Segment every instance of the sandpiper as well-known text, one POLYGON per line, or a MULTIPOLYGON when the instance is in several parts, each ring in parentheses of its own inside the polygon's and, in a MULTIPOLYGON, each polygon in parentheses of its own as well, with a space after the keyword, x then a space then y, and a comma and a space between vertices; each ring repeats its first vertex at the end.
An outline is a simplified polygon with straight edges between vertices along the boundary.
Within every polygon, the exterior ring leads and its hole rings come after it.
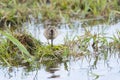
POLYGON ((51 42, 51 48, 53 45, 53 40, 57 37, 58 33, 58 31, 56 27, 54 26, 49 26, 45 29, 44 34, 44 35, 48 41, 50 38, 51 42))

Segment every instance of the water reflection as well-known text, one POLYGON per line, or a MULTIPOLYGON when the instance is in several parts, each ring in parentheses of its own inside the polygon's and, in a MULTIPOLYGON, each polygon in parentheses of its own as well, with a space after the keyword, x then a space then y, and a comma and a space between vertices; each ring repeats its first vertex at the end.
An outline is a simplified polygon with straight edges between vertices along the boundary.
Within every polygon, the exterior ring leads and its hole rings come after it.
POLYGON ((0 74, 1 80, 67 80, 65 79, 70 80, 74 80, 72 79, 79 80, 95 80, 93 79, 102 80, 113 80, 114 77, 117 80, 119 80, 120 76, 119 72, 120 70, 120 59, 117 57, 111 57, 110 59, 106 61, 102 60, 100 60, 98 61, 96 66, 93 67, 94 61, 96 60, 92 59, 89 64, 89 60, 87 59, 79 60, 75 61, 71 61, 64 64, 64 63, 56 65, 57 63, 49 65, 50 66, 41 66, 41 68, 38 68, 32 71, 26 70, 27 68, 22 67, 16 68, 3 68, 5 69, 1 68, 0 70, 0 74), (67 71, 65 68, 66 64, 67 66, 67 71))
POLYGON ((51 68, 47 70, 47 71, 51 73, 52 75, 49 77, 47 78, 59 78, 61 76, 54 73, 57 71, 58 71, 60 70, 54 67, 52 68, 51 66, 51 68))

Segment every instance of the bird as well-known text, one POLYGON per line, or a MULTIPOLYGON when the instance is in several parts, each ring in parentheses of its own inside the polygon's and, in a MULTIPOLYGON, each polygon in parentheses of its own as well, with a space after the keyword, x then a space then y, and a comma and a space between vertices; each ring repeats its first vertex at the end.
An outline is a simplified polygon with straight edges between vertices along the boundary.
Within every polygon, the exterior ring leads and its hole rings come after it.
POLYGON ((53 47, 53 41, 58 35, 58 29, 54 26, 48 26, 44 31, 44 35, 48 41, 48 43, 50 39, 51 41, 51 47, 53 47))
POLYGON ((50 4, 52 2, 50 0, 46 0, 46 4, 50 4))

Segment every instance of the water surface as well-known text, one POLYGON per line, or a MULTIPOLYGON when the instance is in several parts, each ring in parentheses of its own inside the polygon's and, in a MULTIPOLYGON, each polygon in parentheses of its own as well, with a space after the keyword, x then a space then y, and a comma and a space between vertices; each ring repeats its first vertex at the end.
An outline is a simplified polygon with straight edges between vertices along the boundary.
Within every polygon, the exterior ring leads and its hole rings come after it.
MULTIPOLYGON (((38 69, 32 70, 25 69, 24 67, 17 67, 19 68, 13 67, 12 69, 1 67, 0 70, 0 80, 119 80, 120 78, 120 60, 118 55, 116 55, 111 57, 107 60, 102 59, 98 61, 96 66, 93 67, 94 61, 95 61, 92 57, 90 62, 89 63, 89 59, 85 58, 81 58, 77 60, 75 60, 71 59, 69 62, 59 63, 54 66, 54 64, 52 67, 42 66, 38 69)), ((76 36, 79 36, 84 34, 85 33, 85 28, 83 27, 81 22, 74 24, 74 28, 69 28, 69 25, 61 25, 59 28, 59 33, 58 37, 54 40, 54 45, 63 44, 64 44, 65 39, 72 39, 76 36)), ((88 26, 86 29, 88 29, 92 34, 101 33, 106 33, 105 37, 106 36, 114 36, 112 35, 117 33, 115 32, 120 29, 119 24, 120 26, 120 22, 117 23, 113 25, 109 25, 103 24, 92 26, 94 27, 88 26)), ((24 26, 26 26, 27 31, 33 36, 37 39, 41 41, 45 44, 47 44, 47 40, 46 39, 43 35, 44 29, 43 24, 36 24, 33 22, 30 23, 28 22, 23 25, 24 26)))

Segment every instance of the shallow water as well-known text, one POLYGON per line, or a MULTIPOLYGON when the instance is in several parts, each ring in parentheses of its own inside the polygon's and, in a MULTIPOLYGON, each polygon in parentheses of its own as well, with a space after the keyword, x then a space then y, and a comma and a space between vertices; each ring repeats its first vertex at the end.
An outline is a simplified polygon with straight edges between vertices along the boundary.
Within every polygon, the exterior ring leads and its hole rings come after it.
MULTIPOLYGON (((77 80, 119 80, 120 78, 120 60, 118 56, 116 55, 117 56, 110 57, 109 60, 102 60, 102 59, 97 62, 97 65, 93 67, 92 65, 94 64, 94 59, 91 59, 90 63, 89 60, 85 58, 83 59, 75 60, 77 61, 71 60, 71 61, 59 64, 57 64, 57 66, 50 68, 47 69, 45 66, 43 66, 39 69, 38 70, 28 71, 22 67, 17 68, 13 68, 12 72, 11 70, 10 72, 9 68, 5 68, 1 67, 0 72, 0 80, 74 80, 72 79, 77 80)), ((69 28, 68 25, 61 25, 59 29, 59 33, 58 37, 54 40, 54 45, 61 44, 63 44, 66 38, 69 39, 73 39, 77 34, 77 36, 81 35, 85 33, 85 28, 82 27, 82 23, 76 23, 74 28, 72 29, 69 28)), ((86 28, 91 31, 92 34, 101 33, 106 33, 106 36, 111 36, 114 34, 116 34, 116 30, 120 30, 120 22, 117 23, 113 25, 105 25, 107 24, 97 25, 93 27, 89 26, 86 28)), ((26 26, 28 32, 37 39, 41 41, 45 44, 47 44, 47 40, 46 39, 43 35, 44 29, 42 24, 35 24, 34 22, 30 23, 28 23, 30 22, 26 23, 22 26, 26 26)))
MULTIPOLYGON (((54 45, 59 44, 63 44, 66 38, 69 40, 75 38, 75 36, 79 36, 84 34, 85 33, 85 29, 89 30, 92 34, 105 33, 106 35, 106 36, 110 37, 114 36, 112 35, 117 33, 115 32, 120 30, 120 22, 117 23, 113 25, 102 24, 93 26, 91 27, 92 26, 87 26, 87 28, 82 27, 82 23, 75 23, 74 28, 70 29, 72 28, 69 28, 69 25, 65 24, 67 25, 61 25, 58 30, 59 32, 58 36, 56 36, 58 37, 54 39, 54 45)), ((26 26, 28 32, 37 39, 46 44, 47 43, 47 39, 44 37, 43 33, 44 31, 43 24, 28 23, 26 23, 22 26, 26 26)))
POLYGON ((90 65, 86 60, 80 61, 82 60, 68 62, 67 64, 68 68, 68 70, 65 70, 63 62, 62 64, 58 66, 57 70, 52 72, 46 71, 45 68, 41 68, 41 69, 29 72, 27 72, 22 68, 17 68, 19 69, 13 68, 13 72, 8 72, 8 69, 7 68, 3 69, 1 67, 0 72, 1 75, 0 76, 1 80, 74 80, 72 79, 79 80, 95 80, 96 77, 97 79, 98 80, 119 80, 120 78, 120 61, 119 59, 111 58, 110 60, 106 62, 102 61, 102 60, 98 62, 98 63, 95 69, 90 68, 92 64, 92 61, 90 65), (97 77, 98 75, 98 79, 97 77))

